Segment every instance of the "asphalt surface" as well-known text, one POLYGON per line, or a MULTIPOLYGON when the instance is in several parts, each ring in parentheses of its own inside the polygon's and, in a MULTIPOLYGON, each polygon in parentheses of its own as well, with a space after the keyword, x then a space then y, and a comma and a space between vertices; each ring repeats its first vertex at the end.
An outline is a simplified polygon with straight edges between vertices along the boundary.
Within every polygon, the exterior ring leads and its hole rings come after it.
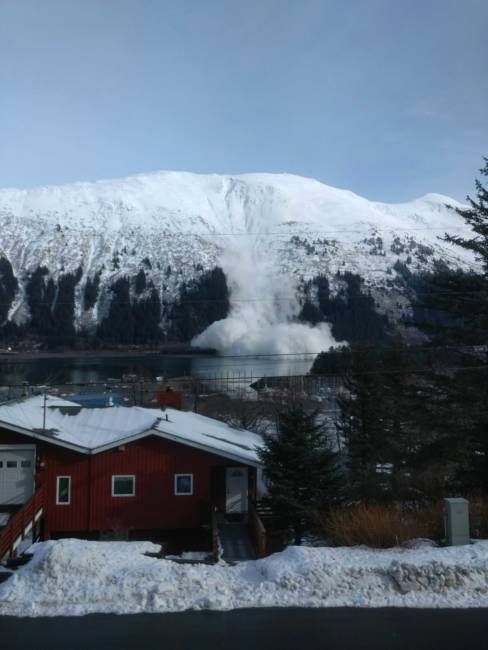
POLYGON ((208 611, 124 616, 108 615, 92 615, 83 617, 27 618, 0 617, 0 647, 6 650, 21 648, 25 650, 100 650, 111 649, 212 650, 307 649, 414 650, 471 650, 488 648, 488 609, 455 610, 357 609, 332 608, 328 609, 262 609, 215 612, 208 611))

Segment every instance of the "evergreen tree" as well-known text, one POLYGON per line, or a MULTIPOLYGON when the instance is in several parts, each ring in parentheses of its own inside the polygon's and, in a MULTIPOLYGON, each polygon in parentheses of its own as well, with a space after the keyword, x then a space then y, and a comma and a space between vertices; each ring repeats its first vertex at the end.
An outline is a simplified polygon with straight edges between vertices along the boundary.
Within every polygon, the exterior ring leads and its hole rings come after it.
MULTIPOLYGON (((485 277, 488 273, 488 188, 483 186, 480 180, 475 179, 476 193, 476 198, 466 197, 470 207, 466 209, 460 208, 455 208, 456 212, 463 218, 473 231, 474 235, 471 239, 455 235, 446 234, 445 240, 475 253, 479 261, 482 261, 485 277)), ((484 167, 480 169, 481 174, 488 177, 488 157, 484 158, 485 163, 484 167)))
POLYGON ((369 294, 363 293, 361 276, 348 272, 337 277, 345 283, 345 288, 329 301, 329 306, 323 305, 322 310, 326 319, 332 324, 332 332, 336 340, 345 340, 351 343, 363 344, 367 343, 384 344, 389 340, 388 327, 387 317, 376 312, 374 299, 369 294))
POLYGON ((140 269, 135 279, 135 291, 136 295, 139 295, 145 290, 146 286, 146 278, 145 273, 143 269, 140 269))
POLYGON ((343 436, 346 447, 350 494, 356 500, 377 502, 397 499, 426 500, 447 494, 452 489, 462 487, 460 477, 462 471, 467 477, 466 460, 469 455, 470 430, 477 427, 479 415, 472 396, 464 402, 465 387, 448 368, 447 361, 457 365, 469 363, 469 356, 449 350, 444 355, 441 350, 422 347, 406 348, 399 340, 389 348, 373 350, 355 347, 351 348, 351 359, 344 378, 344 391, 338 400, 341 411, 338 427, 343 436))
POLYGON ((365 501, 379 499, 382 491, 382 477, 378 472, 378 466, 391 462, 387 448, 388 437, 386 417, 388 409, 384 397, 384 384, 381 372, 381 362, 379 353, 371 347, 351 346, 350 361, 343 379, 343 391, 337 400, 341 413, 337 426, 345 442, 349 475, 349 489, 352 496, 365 501))
POLYGON ((273 510, 283 524, 291 527, 294 532, 295 544, 301 544, 304 532, 313 521, 314 513, 325 506, 330 505, 338 499, 341 482, 341 475, 337 462, 337 454, 331 449, 322 425, 317 423, 317 412, 307 413, 301 405, 291 404, 287 410, 279 412, 277 422, 278 436, 266 435, 264 448, 260 453, 269 488, 270 499, 273 510))
POLYGON ((298 320, 314 325, 318 324, 324 320, 323 316, 318 307, 317 307, 308 299, 306 299, 303 304, 300 312, 298 316, 298 320))
POLYGON ((409 283, 416 295, 412 302, 413 314, 413 324, 427 334, 433 346, 466 344, 467 345, 483 345, 486 341, 486 336, 488 321, 488 280, 480 274, 473 271, 468 272, 458 269, 440 269, 430 273, 424 273, 413 277, 409 283))
POLYGON ((158 342, 161 339, 162 331, 159 326, 161 318, 161 304, 159 295, 153 285, 149 296, 134 303, 132 307, 134 322, 134 342, 142 344, 158 342))
MULTIPOLYGON (((481 182, 476 179, 476 199, 472 199, 468 195, 467 200, 471 207, 467 209, 455 209, 458 213, 472 229, 474 236, 470 238, 464 238, 454 235, 446 235, 446 240, 474 253, 477 259, 482 264, 483 274, 466 274, 467 282, 466 292, 464 296, 464 300, 458 301, 456 312, 472 330, 478 333, 477 341, 485 345, 488 343, 488 187, 483 186, 481 182)), ((488 158, 484 158, 485 166, 480 170, 483 175, 488 177, 488 158)))
POLYGON ((351 352, 350 347, 342 346, 338 348, 331 348, 326 352, 322 352, 317 355, 310 370, 310 374, 317 375, 343 376, 349 368, 351 363, 351 352))
POLYGON ((84 309, 88 310, 94 307, 98 298, 102 271, 101 269, 95 273, 95 275, 91 278, 89 277, 86 282, 84 292, 84 309))
MULTIPOLYGON (((476 276, 471 274, 469 283, 465 283, 466 290, 453 306, 454 315, 463 319, 465 339, 467 343, 476 343, 479 347, 473 350, 466 363, 467 369, 458 372, 450 391, 451 403, 461 403, 465 435, 463 441, 467 450, 467 461, 462 475, 471 488, 479 487, 488 493, 488 297, 488 187, 484 186, 480 180, 475 179, 476 198, 467 197, 468 209, 456 208, 456 211, 472 229, 474 236, 470 238, 447 234, 445 240, 474 253, 482 265, 483 273, 476 276)), ((488 158, 484 157, 484 166, 480 171, 483 176, 488 177, 488 158)))
MULTIPOLYGON (((473 229, 473 238, 446 235, 446 240, 474 252, 483 265, 483 273, 452 270, 438 263, 432 272, 414 276, 401 267, 396 268, 406 285, 419 297, 413 306, 415 324, 427 334, 430 340, 425 346, 406 348, 398 342, 375 350, 354 346, 342 358, 340 354, 323 353, 316 361, 313 372, 326 374, 329 367, 344 367, 343 393, 338 399, 341 415, 338 425, 346 444, 352 496, 362 500, 399 498, 424 499, 476 490, 488 490, 488 192, 477 180, 477 200, 468 199, 471 208, 456 210, 473 229)), ((357 287, 348 283, 348 298, 357 294, 357 287)), ((332 312, 330 320, 340 321, 340 314, 332 312)), ((488 159, 482 172, 488 176, 488 159)))
POLYGON ((167 318, 170 322, 170 338, 176 341, 189 341, 195 336, 203 331, 214 321, 223 319, 228 315, 230 307, 229 292, 225 275, 220 267, 216 267, 204 273, 200 277, 181 287, 179 301, 172 305, 167 318))
POLYGON ((336 340, 345 340, 351 343, 370 343, 385 344, 389 339, 389 325, 387 317, 376 312, 374 299, 367 293, 363 293, 363 282, 359 275, 347 272, 336 276, 336 281, 340 282, 342 286, 336 295, 331 296, 328 279, 324 275, 319 275, 305 285, 305 292, 307 296, 299 315, 299 320, 315 324, 326 321, 330 324, 333 335, 336 340), (311 292, 316 295, 315 304, 310 297, 311 292))
POLYGON ((134 318, 130 295, 130 284, 128 279, 124 277, 117 280, 111 287, 112 297, 107 317, 103 319, 98 328, 98 337, 105 342, 121 344, 132 344, 134 341, 134 318))
MULTIPOLYGON (((417 478, 430 475, 433 488, 446 491, 488 490, 488 294, 488 190, 476 180, 477 198, 467 198, 470 207, 456 209, 473 231, 473 238, 447 234, 445 240, 473 252, 482 264, 483 272, 454 270, 438 265, 433 272, 409 278, 408 283, 418 297, 413 306, 415 325, 429 336, 432 348, 430 364, 422 363, 427 370, 410 382, 403 394, 404 407, 410 414, 409 430, 416 441, 416 453, 411 455, 410 463, 417 478)), ((488 176, 488 158, 481 173, 488 176)))
POLYGON ((75 289, 82 275, 82 269, 78 268, 74 274, 69 273, 59 277, 57 284, 55 296, 51 310, 51 316, 52 326, 51 337, 48 342, 49 347, 55 347, 59 345, 73 345, 76 336, 74 324, 75 289))
POLYGON ((12 304, 18 289, 18 282, 13 272, 12 266, 6 257, 0 256, 0 326, 4 325, 7 319, 9 310, 12 304))
POLYGON ((465 353, 450 350, 451 363, 456 370, 451 370, 445 359, 438 361, 433 369, 416 377, 416 383, 409 386, 403 397, 410 414, 410 429, 413 437, 414 447, 409 459, 409 471, 413 474, 414 482, 419 490, 429 489, 430 497, 488 489, 488 411, 486 406, 488 397, 487 372, 482 360, 465 353))

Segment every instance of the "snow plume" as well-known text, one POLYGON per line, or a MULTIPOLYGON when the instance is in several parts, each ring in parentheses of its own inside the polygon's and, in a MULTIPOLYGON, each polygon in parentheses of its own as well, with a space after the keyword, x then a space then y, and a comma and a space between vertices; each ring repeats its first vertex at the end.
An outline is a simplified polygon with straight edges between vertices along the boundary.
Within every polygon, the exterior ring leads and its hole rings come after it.
POLYGON ((266 237, 235 237, 236 241, 222 254, 220 263, 226 275, 230 291, 231 310, 228 317, 213 323, 202 333, 193 339, 192 344, 196 346, 214 348, 224 354, 266 354, 317 353, 337 344, 331 333, 329 325, 325 323, 314 326, 296 322, 300 309, 296 288, 291 277, 278 273, 276 261, 267 250, 266 237))

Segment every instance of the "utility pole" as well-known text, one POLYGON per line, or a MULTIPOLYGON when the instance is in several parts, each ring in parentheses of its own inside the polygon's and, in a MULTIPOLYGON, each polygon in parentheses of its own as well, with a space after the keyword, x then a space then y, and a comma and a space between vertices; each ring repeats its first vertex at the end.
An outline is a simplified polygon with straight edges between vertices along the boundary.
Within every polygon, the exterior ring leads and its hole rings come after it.
POLYGON ((198 413, 199 390, 198 381, 198 380, 194 378, 192 384, 194 396, 193 411, 196 413, 198 413))
POLYGON ((46 392, 44 392, 43 409, 43 423, 42 432, 45 433, 46 427, 46 412, 47 396, 46 392))

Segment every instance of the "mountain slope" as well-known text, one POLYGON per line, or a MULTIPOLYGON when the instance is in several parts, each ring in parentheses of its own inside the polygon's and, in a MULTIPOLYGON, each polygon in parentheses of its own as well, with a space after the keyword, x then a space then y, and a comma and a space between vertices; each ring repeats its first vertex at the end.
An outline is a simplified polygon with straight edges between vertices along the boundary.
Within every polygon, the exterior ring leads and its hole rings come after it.
POLYGON ((453 199, 432 193, 406 204, 387 204, 369 201, 348 191, 329 187, 315 180, 286 174, 247 174, 236 176, 200 175, 181 172, 156 172, 122 179, 20 190, 0 189, 0 256, 9 261, 17 287, 6 293, 7 319, 18 324, 29 323, 35 303, 32 275, 37 273, 35 291, 42 290, 42 298, 54 311, 62 280, 69 274, 74 279, 64 288, 68 303, 72 284, 73 319, 76 329, 93 330, 108 315, 116 281, 128 278, 126 300, 135 300, 150 296, 167 306, 161 309, 161 327, 168 329, 168 308, 179 300, 183 284, 198 280, 215 267, 223 267, 230 290, 231 312, 248 323, 265 321, 272 326, 294 320, 300 307, 300 289, 306 281, 323 274, 332 279, 339 272, 350 271, 360 275, 372 291, 388 286, 398 260, 414 272, 433 268, 436 260, 442 260, 453 268, 471 268, 474 262, 469 254, 439 241, 444 232, 465 232, 464 222, 445 204, 458 205, 453 199), (134 279, 142 271, 144 275, 136 291, 134 279), (243 315, 242 305, 255 305, 243 315))

